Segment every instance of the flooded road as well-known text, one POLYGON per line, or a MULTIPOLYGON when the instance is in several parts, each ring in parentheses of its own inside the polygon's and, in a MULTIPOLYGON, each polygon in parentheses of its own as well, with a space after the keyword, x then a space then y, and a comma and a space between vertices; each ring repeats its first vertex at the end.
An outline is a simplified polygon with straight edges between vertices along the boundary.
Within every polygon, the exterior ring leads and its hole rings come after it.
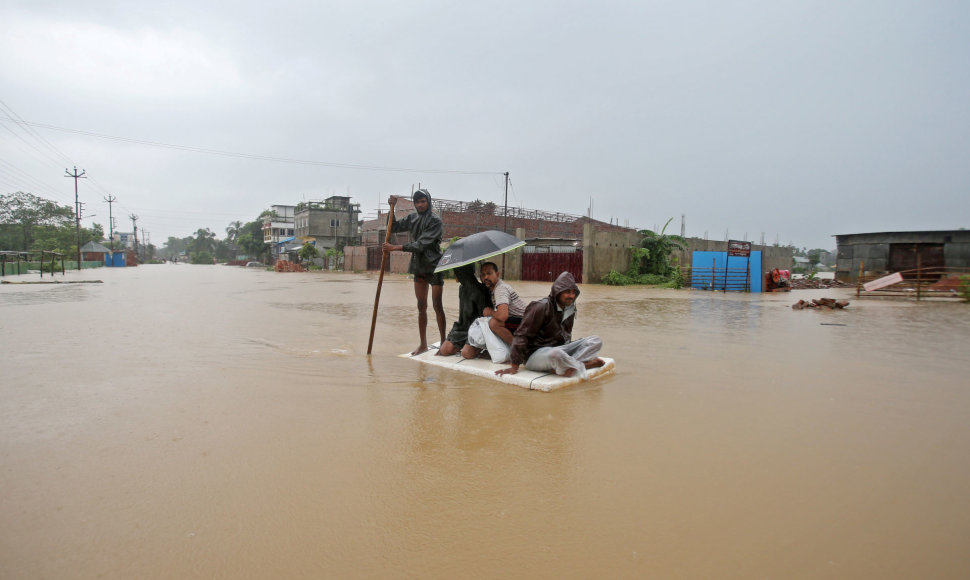
MULTIPOLYGON (((361 274, 286 274, 220 266, 160 265, 70 272, 61 280, 102 279, 104 284, 1 285, 0 301, 0 578, 965 578, 970 576, 970 361, 970 307, 962 304, 856 300, 849 290, 809 290, 769 296, 582 285, 575 335, 599 334, 618 366, 615 376, 554 393, 534 392, 396 357, 417 345, 412 285, 404 276, 385 277, 373 356, 365 355, 377 276, 361 274), (852 300, 846 311, 793 311, 793 301, 827 296, 852 300)), ((517 282, 514 287, 528 300, 548 294, 549 284, 517 282)), ((449 280, 444 289, 449 328, 457 313, 457 285, 449 280)))

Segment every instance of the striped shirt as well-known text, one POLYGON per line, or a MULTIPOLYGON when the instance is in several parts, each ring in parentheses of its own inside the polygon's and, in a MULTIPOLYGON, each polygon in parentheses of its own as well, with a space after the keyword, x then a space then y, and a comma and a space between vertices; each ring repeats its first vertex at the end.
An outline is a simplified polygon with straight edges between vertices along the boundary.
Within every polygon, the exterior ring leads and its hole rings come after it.
POLYGON ((527 304, 514 290, 510 285, 503 280, 499 280, 498 284, 491 291, 492 295, 493 307, 497 309, 500 304, 507 304, 509 309, 509 317, 522 317, 525 311, 527 304))

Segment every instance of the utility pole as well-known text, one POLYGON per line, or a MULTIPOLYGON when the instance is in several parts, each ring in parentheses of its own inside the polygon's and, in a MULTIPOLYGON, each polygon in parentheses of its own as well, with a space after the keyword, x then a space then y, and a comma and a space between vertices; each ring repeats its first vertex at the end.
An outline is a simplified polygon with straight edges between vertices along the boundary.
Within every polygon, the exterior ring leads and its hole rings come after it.
POLYGON ((113 233, 114 225, 112 209, 112 204, 118 199, 113 196, 110 193, 107 198, 103 200, 109 204, 109 238, 110 248, 113 253, 113 233))
MULTIPOLYGON (((508 194, 509 176, 509 172, 505 172, 505 189, 504 212, 504 221, 503 232, 507 234, 508 232, 508 194)), ((501 266, 503 275, 505 275, 505 252, 502 255, 502 262, 501 266)))
POLYGON ((81 267, 80 236, 80 222, 81 218, 80 211, 80 207, 78 195, 78 187, 77 180, 80 178, 86 178, 83 168, 79 174, 75 165, 73 174, 66 169, 65 168, 66 177, 73 177, 75 182, 75 199, 76 221, 76 242, 77 250, 76 254, 78 271, 81 267))
POLYGON ((504 172, 505 180, 505 190, 504 213, 504 227, 503 232, 508 234, 508 196, 509 176, 509 172, 504 172))
POLYGON ((681 220, 681 228, 680 237, 685 240, 686 215, 682 213, 681 220))
POLYGON ((134 249, 136 260, 137 262, 138 256, 138 249, 137 228, 137 224, 138 216, 134 214, 129 214, 129 218, 131 219, 133 225, 134 245, 134 249))

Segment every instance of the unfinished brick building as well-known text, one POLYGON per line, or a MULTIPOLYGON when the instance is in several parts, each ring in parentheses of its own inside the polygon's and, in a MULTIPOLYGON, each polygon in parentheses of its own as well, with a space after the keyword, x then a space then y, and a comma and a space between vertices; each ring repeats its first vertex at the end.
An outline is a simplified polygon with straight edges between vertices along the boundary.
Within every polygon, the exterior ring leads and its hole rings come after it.
MULTIPOLYGON (((584 224, 593 223, 598 231, 631 231, 631 229, 582 216, 556 212, 509 207, 507 218, 504 207, 488 202, 475 201, 471 202, 435 199, 433 203, 433 211, 441 217, 444 227, 443 240, 462 237, 485 230, 498 230, 512 233, 520 228, 524 230, 525 240, 555 239, 574 241, 582 239, 584 224)), ((366 246, 377 246, 384 242, 387 219, 387 211, 379 211, 377 219, 362 222, 362 244, 366 246)), ((413 204, 409 199, 401 198, 395 207, 396 217, 399 219, 414 211, 413 204)), ((392 238, 393 243, 401 244, 407 241, 407 234, 395 234, 392 238)))
MULTIPOLYGON (((443 241, 466 236, 485 230, 507 231, 516 235, 528 242, 516 273, 507 270, 505 274, 509 279, 550 280, 563 271, 571 271, 580 283, 583 277, 583 248, 584 228, 589 225, 599 232, 635 232, 635 230, 581 216, 563 213, 510 207, 506 217, 505 208, 490 202, 473 201, 469 202, 435 199, 432 210, 441 217, 444 226, 443 241)), ((380 247, 386 235, 387 212, 379 212, 378 219, 362 222, 362 244, 367 247, 367 270, 380 268, 381 254, 380 247)), ((401 197, 395 207, 396 217, 400 219, 414 211, 413 202, 401 197)), ((391 240, 395 245, 408 242, 408 233, 393 234, 391 240)))

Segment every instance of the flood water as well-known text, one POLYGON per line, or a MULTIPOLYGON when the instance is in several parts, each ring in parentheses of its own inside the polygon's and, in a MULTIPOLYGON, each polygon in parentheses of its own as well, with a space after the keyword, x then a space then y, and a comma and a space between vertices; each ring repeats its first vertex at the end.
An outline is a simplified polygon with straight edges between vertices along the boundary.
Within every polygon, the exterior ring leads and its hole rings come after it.
MULTIPOLYGON (((398 358, 417 345, 412 285, 403 275, 385 277, 373 355, 366 354, 377 276, 366 274, 293 273, 185 264, 70 272, 58 280, 101 279, 104 284, 0 285, 0 578, 970 578, 970 306, 954 303, 857 300, 849 290, 804 290, 785 295, 748 295, 583 285, 574 335, 599 334, 618 367, 614 376, 552 393, 535 392, 398 358), (793 301, 828 296, 852 301, 845 311, 793 311, 793 301)), ((529 299, 547 295, 549 283, 516 282, 518 292, 529 299)), ((444 289, 449 328, 457 311, 457 285, 449 280, 444 289)))

